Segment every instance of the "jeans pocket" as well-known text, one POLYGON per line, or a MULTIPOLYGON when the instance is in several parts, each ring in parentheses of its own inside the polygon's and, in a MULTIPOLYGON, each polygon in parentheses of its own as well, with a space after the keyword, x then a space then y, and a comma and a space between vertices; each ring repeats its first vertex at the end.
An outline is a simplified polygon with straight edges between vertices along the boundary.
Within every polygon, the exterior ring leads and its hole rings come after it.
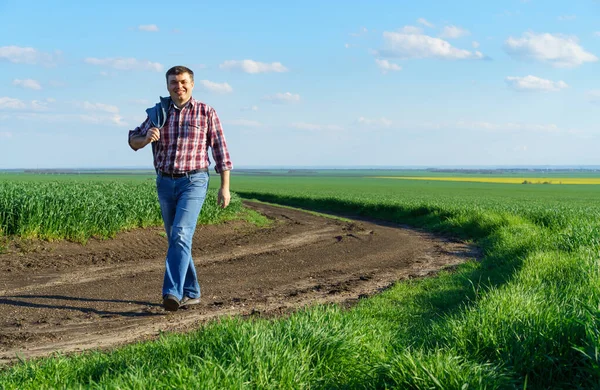
POLYGON ((187 176, 189 183, 196 185, 202 185, 207 184, 209 176, 208 173, 204 172, 200 172, 192 175, 187 176))

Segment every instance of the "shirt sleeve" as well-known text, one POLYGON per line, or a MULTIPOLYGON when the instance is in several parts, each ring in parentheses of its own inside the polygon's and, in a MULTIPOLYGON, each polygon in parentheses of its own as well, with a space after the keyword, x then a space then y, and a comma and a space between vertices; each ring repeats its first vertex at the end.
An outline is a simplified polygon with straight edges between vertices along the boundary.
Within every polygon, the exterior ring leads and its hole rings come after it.
POLYGON ((218 174, 226 170, 231 170, 233 167, 228 150, 223 130, 220 121, 216 112, 213 108, 210 108, 208 114, 208 130, 207 134, 208 138, 208 145, 210 146, 215 163, 215 170, 218 174))
MULTIPOLYGON (((128 141, 134 136, 146 136, 147 132, 152 126, 152 124, 148 116, 145 121, 138 127, 137 127, 133 130, 129 131, 128 141)), ((129 144, 132 149, 133 149, 130 142, 129 144)))

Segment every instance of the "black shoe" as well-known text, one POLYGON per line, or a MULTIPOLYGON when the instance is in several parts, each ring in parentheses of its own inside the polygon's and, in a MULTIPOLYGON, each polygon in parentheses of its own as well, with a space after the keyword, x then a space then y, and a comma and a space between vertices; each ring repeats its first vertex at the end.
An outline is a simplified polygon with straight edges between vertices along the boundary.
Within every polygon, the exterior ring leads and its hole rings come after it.
POLYGON ((173 311, 173 312, 178 310, 180 306, 180 303, 176 296, 169 294, 167 294, 163 296, 163 306, 166 311, 173 311))
POLYGON ((201 300, 200 297, 196 298, 191 298, 187 296, 184 296, 184 297, 181 301, 180 305, 181 307, 194 305, 199 304, 201 300))

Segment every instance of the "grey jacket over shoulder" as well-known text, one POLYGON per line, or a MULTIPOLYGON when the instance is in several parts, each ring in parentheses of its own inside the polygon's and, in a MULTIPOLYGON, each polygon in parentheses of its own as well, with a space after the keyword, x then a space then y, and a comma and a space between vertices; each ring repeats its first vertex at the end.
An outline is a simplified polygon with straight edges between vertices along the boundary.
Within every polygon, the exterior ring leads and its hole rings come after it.
POLYGON ((154 127, 161 129, 166 122, 166 117, 172 101, 170 97, 160 97, 160 102, 153 107, 146 109, 147 114, 154 127))
MULTIPOLYGON (((146 109, 146 112, 153 126, 162 129, 166 122, 168 111, 170 107, 172 101, 170 97, 160 97, 160 102, 153 107, 146 109)), ((152 149, 154 155, 156 151, 157 143, 152 143, 152 149)))

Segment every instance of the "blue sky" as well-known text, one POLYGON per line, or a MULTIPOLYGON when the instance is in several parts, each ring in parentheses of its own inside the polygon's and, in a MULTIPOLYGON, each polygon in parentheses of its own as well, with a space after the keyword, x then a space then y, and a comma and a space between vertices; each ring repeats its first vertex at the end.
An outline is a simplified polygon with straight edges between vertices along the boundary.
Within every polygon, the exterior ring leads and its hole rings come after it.
POLYGON ((214 107, 221 118, 234 166, 341 166, 572 165, 599 165, 600 53, 600 1, 588 0, 558 1, 526 0, 492 1, 305 1, 292 3, 277 1, 199 1, 175 6, 163 1, 64 1, 30 2, 0 0, 0 169, 31 168, 152 167, 150 147, 134 153, 127 145, 127 133, 145 120, 145 109, 167 94, 164 74, 171 65, 186 65, 195 71, 194 97, 214 107))

